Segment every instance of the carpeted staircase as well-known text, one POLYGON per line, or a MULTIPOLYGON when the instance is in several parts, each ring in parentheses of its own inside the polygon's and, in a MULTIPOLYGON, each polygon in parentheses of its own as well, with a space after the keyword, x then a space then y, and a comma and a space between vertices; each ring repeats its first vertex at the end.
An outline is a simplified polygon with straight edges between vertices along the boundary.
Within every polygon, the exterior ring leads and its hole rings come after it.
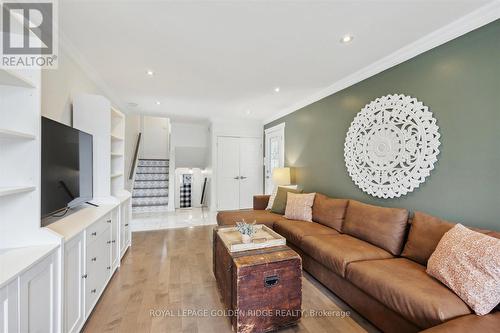
POLYGON ((169 171, 169 160, 149 159, 139 159, 134 182, 134 186, 132 196, 132 208, 133 212, 147 212, 166 211, 168 206, 169 171))

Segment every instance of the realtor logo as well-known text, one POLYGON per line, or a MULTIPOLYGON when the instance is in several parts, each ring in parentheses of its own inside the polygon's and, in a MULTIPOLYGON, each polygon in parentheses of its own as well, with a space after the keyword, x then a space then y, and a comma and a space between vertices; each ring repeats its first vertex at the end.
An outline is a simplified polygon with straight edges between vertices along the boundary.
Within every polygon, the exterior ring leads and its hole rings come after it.
POLYGON ((19 1, 1 1, 2 21, 2 42, 1 40, 2 52, 1 67, 18 68, 34 67, 53 68, 57 68, 57 34, 55 30, 56 26, 57 8, 55 1, 51 0, 30 0, 29 2, 19 1))

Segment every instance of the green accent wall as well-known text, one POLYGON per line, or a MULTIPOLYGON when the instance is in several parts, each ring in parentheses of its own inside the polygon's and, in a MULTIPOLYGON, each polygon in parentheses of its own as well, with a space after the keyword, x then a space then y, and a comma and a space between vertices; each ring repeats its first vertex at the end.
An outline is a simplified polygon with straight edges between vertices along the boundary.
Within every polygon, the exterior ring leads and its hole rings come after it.
POLYGON ((500 230, 500 19, 413 58, 407 61, 265 125, 265 129, 285 121, 285 164, 295 168, 295 182, 309 192, 320 192, 333 197, 350 198, 381 206, 403 207, 413 210, 420 210, 453 221, 468 225, 500 230), (347 173, 344 161, 344 143, 346 134, 351 122, 364 105, 381 96, 395 93, 409 95, 418 99, 430 108, 440 128, 441 144, 437 162, 431 174, 421 186, 405 196, 393 199, 379 199, 366 194, 357 187, 347 173))

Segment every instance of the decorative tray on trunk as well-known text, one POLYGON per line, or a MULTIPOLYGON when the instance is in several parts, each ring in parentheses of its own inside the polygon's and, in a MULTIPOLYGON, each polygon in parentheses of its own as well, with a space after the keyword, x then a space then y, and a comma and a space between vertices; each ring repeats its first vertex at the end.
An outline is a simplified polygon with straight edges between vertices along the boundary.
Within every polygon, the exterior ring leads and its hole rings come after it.
POLYGON ((230 252, 235 252, 252 250, 286 245, 286 239, 265 225, 258 224, 254 226, 256 231, 251 243, 243 243, 242 241, 241 234, 237 231, 236 227, 220 228, 217 231, 224 244, 230 252))

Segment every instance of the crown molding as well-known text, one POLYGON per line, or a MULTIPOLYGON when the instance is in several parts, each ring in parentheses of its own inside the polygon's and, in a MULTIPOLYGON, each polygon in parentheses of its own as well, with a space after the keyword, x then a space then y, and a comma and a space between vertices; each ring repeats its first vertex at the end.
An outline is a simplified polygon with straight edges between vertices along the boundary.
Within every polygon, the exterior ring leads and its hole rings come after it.
POLYGON ((86 61, 82 55, 76 48, 73 44, 60 29, 59 32, 59 46, 75 63, 102 92, 111 102, 112 105, 123 113, 127 113, 127 109, 125 103, 120 100, 115 92, 106 84, 102 78, 94 68, 86 61))
POLYGON ((280 111, 274 115, 265 119, 263 124, 267 124, 335 93, 353 85, 412 58, 467 33, 496 20, 500 18, 500 0, 495 0, 427 35, 415 41, 385 57, 349 75, 329 86, 291 106, 280 111))

